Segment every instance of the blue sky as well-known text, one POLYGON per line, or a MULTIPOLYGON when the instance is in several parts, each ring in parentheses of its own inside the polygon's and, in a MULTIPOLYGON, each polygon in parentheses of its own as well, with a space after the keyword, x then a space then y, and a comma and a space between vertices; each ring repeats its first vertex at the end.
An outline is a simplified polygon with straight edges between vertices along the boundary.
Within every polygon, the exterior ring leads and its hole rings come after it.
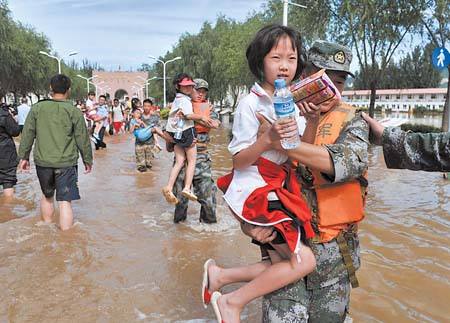
POLYGON ((152 63, 147 57, 150 54, 156 56, 162 55, 173 47, 184 32, 198 33, 204 21, 214 22, 219 14, 242 21, 254 10, 260 10, 265 1, 261 0, 120 0, 9 0, 9 6, 15 19, 27 25, 33 26, 36 30, 45 34, 51 41, 53 49, 63 55, 75 50, 79 52, 75 60, 80 61, 85 58, 98 63, 107 70, 117 70, 120 64, 122 70, 135 69, 145 62, 152 63))

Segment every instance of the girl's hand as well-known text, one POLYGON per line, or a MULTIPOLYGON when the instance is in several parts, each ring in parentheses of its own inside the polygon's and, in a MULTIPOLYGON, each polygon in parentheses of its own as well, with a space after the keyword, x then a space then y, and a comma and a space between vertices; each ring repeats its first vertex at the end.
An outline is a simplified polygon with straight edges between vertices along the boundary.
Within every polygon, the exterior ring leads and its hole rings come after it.
POLYGON ((320 108, 314 104, 313 103, 303 102, 298 102, 297 105, 300 111, 300 115, 305 117, 308 123, 309 122, 317 123, 319 122, 320 112, 320 108))
POLYGON ((279 140, 286 138, 290 138, 294 136, 298 136, 298 127, 297 123, 295 119, 289 118, 281 119, 276 121, 264 135, 267 139, 272 149, 279 150, 284 150, 281 145, 281 141, 279 140))
POLYGON ((292 136, 298 136, 298 126, 296 120, 293 118, 284 118, 276 121, 272 126, 269 132, 269 136, 271 141, 278 141, 282 139, 294 137, 292 136))

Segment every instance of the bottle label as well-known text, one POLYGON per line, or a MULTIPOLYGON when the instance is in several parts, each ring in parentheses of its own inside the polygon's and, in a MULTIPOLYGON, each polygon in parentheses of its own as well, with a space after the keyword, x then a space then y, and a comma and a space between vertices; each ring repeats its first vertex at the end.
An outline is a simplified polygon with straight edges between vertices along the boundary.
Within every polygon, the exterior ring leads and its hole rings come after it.
POLYGON ((295 108, 292 100, 290 100, 290 101, 282 103, 274 103, 274 106, 275 112, 278 117, 282 117, 290 115, 294 113, 295 112, 295 108))

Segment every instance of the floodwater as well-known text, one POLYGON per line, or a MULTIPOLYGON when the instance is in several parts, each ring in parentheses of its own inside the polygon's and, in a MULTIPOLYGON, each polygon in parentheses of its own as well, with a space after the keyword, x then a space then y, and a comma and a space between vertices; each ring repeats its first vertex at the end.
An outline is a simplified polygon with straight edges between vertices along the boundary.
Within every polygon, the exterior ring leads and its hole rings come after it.
MULTIPOLYGON (((171 222, 173 208, 163 200, 160 191, 166 180, 172 156, 165 152, 159 154, 150 173, 138 174, 134 169, 134 145, 129 135, 108 138, 108 150, 95 152, 94 172, 88 175, 80 174, 79 178, 82 200, 74 203, 76 226, 68 232, 60 232, 55 225, 46 225, 39 221, 40 188, 34 170, 29 174, 20 174, 16 200, 9 202, 0 196, 0 322, 214 322, 213 309, 204 310, 201 304, 200 287, 203 261, 213 257, 219 264, 230 266, 252 263, 259 260, 259 251, 241 232, 219 196, 218 224, 208 225, 198 223, 199 207, 191 202, 187 223, 175 225, 171 222)), ((444 181, 441 174, 385 169, 381 148, 373 148, 370 159, 370 189, 366 217, 361 226, 362 267, 358 274, 361 286, 352 292, 351 313, 354 322, 443 322, 449 319, 450 279, 450 181, 444 181)), ((211 148, 215 179, 229 170, 232 162, 226 148, 228 140, 228 128, 214 132, 211 148)), ((260 301, 254 301, 243 313, 243 322, 260 322, 260 301)))

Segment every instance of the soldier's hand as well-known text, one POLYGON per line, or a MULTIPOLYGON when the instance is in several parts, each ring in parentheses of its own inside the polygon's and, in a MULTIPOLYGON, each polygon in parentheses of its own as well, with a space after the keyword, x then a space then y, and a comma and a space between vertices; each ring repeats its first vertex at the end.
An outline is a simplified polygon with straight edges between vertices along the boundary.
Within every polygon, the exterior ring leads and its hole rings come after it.
POLYGON ((277 232, 272 228, 274 227, 266 227, 256 226, 242 221, 241 225, 241 229, 243 233, 255 240, 263 244, 268 243, 272 241, 276 238, 277 234, 277 232))
POLYGON ((320 107, 312 103, 304 102, 300 103, 300 101, 297 105, 300 111, 300 115, 306 117, 304 118, 308 121, 306 122, 312 122, 316 123, 319 121, 320 113, 320 107))
POLYGON ((379 122, 372 118, 368 115, 366 113, 362 112, 362 116, 365 121, 369 124, 371 133, 371 136, 369 136, 370 140, 370 142, 377 145, 381 145, 382 143, 382 135, 384 131, 385 127, 380 124, 379 122))

